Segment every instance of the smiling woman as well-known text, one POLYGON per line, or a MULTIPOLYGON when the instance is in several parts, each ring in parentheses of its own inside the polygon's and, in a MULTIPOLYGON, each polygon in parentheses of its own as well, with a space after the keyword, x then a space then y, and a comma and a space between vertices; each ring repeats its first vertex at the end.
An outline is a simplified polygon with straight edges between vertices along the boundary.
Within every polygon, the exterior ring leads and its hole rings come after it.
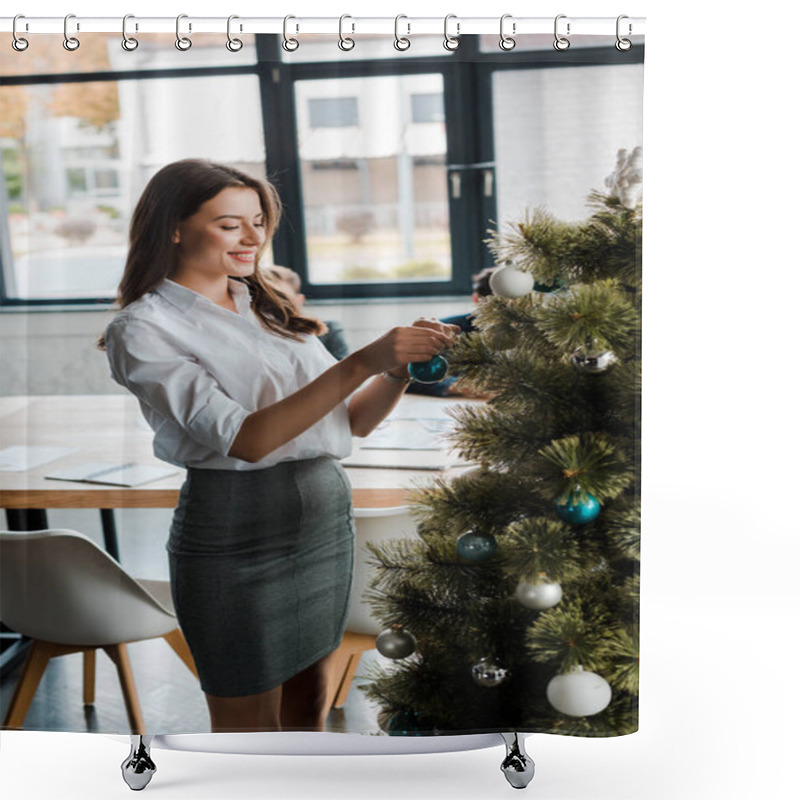
POLYGON ((130 250, 119 292, 120 310, 106 330, 104 339, 113 378, 135 395, 153 432, 155 455, 187 470, 168 540, 171 585, 177 617, 193 655, 208 703, 213 731, 324 730, 332 655, 343 638, 353 565, 353 517, 349 482, 338 460, 349 454, 351 434, 366 436, 393 409, 403 392, 408 362, 426 361, 451 344, 456 328, 425 319, 392 331, 338 362, 315 336, 324 330, 322 322, 300 314, 290 298, 265 280, 257 265, 277 226, 282 206, 274 188, 225 165, 190 158, 163 167, 148 183, 132 217, 130 250), (395 379, 376 378, 360 385, 382 371, 395 379))

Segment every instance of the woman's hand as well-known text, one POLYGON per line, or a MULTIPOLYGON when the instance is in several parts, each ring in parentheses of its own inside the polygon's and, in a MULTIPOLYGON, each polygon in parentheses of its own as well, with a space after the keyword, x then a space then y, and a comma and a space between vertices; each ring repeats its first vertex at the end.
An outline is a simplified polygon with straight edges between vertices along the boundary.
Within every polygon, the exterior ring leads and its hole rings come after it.
MULTIPOLYGON (((451 345, 461 330, 456 326, 444 324, 434 319, 418 319, 410 326, 393 329, 363 349, 353 354, 359 361, 361 369, 367 369, 370 374, 385 372, 399 378, 409 378, 407 366, 410 362, 423 362, 429 360, 451 345)), ((348 409, 352 434, 365 438, 390 413, 400 400, 407 381, 399 383, 376 379, 370 381, 350 398, 348 409)))
POLYGON ((394 328, 352 355, 362 362, 371 375, 386 371, 399 377, 408 377, 406 365, 411 362, 426 362, 451 345, 461 330, 458 326, 441 323, 434 319, 419 318, 411 326, 394 328))

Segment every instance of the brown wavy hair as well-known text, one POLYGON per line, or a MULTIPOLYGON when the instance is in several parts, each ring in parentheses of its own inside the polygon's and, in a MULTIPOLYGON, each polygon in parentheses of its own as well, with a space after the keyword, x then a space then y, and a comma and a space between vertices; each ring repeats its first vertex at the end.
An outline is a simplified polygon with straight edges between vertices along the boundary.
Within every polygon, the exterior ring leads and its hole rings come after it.
MULTIPOLYGON (((265 219, 265 241, 257 252, 256 265, 272 239, 281 217, 282 205, 276 189, 271 183, 254 178, 230 166, 201 159, 184 159, 165 166, 150 179, 139 200, 131 218, 128 255, 117 293, 117 303, 120 310, 154 290, 161 281, 174 275, 177 267, 177 253, 172 241, 172 236, 178 224, 195 214, 201 205, 229 187, 247 187, 257 192, 265 219)), ((268 281, 257 266, 251 276, 233 278, 247 285, 251 293, 253 310, 266 329, 284 337, 300 340, 300 334, 320 334, 328 330, 322 321, 297 313, 291 299, 268 281)), ((102 335, 96 344, 101 350, 106 348, 102 335)))

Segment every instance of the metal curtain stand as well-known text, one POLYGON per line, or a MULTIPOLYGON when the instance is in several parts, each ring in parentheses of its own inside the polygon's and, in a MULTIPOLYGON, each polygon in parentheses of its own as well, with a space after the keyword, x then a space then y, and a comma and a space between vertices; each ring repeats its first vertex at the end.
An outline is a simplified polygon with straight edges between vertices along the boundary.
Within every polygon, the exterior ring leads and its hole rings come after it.
MULTIPOLYGON (((123 779, 132 790, 139 791, 146 787, 157 770, 151 754, 151 746, 155 735, 132 735, 130 753, 121 765, 123 779)), ((524 789, 534 777, 535 767, 534 762, 526 752, 524 746, 524 734, 510 732, 498 734, 506 745, 506 756, 501 763, 500 768, 510 785, 517 789, 524 789)), ((343 734, 333 734, 338 737, 343 734)))

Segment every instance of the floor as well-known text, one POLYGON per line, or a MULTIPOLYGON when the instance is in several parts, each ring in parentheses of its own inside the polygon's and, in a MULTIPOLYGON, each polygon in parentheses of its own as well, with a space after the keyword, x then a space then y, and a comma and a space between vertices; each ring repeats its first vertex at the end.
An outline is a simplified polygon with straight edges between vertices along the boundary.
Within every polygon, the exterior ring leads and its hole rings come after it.
MULTIPOLYGON (((97 658, 96 698, 93 707, 82 704, 82 654, 74 654, 53 660, 46 670, 25 721, 23 730, 115 733, 128 734, 129 728, 116 670, 110 660, 101 651, 97 658)), ((146 726, 151 732, 202 733, 210 731, 206 705, 197 681, 166 643, 161 639, 132 644, 128 647, 146 726)), ((125 509, 115 512, 122 565, 135 577, 159 580, 167 580, 167 564, 164 546, 170 511, 143 509, 125 509)), ((369 651, 363 654, 356 677, 343 708, 331 710, 327 722, 326 730, 340 732, 381 733, 376 720, 377 710, 358 688, 369 665, 382 658, 376 651, 369 651)), ((67 528, 79 531, 103 544, 98 511, 64 510, 49 513, 48 523, 51 528, 67 528)), ((0 676, 0 718, 10 702, 22 665, 21 661, 0 676)))

